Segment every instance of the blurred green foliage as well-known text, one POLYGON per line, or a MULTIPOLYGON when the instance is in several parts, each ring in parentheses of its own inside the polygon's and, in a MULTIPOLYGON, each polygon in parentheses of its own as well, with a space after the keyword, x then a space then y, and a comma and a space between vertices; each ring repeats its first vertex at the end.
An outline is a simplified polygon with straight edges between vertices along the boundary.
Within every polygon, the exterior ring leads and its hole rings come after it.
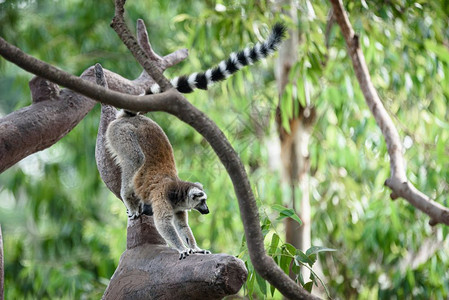
MULTIPOLYGON (((312 235, 313 245, 332 248, 338 251, 319 253, 324 279, 333 299, 444 299, 449 297, 449 255, 447 227, 439 225, 433 228, 427 225, 428 217, 403 200, 390 201, 389 190, 382 185, 389 174, 389 161, 382 136, 366 105, 354 75, 344 42, 336 25, 330 32, 328 49, 325 36, 329 3, 323 0, 297 2, 300 20, 294 25, 269 1, 244 0, 224 1, 134 1, 127 2, 127 17, 131 28, 139 17, 146 22, 153 47, 161 56, 183 47, 189 48, 189 59, 166 72, 169 77, 205 69, 235 51, 266 36, 270 25, 279 19, 302 30, 302 41, 299 53, 300 61, 294 69, 299 89, 298 99, 302 104, 306 93, 316 107, 319 117, 313 132, 311 147, 312 235), (407 258, 420 250, 428 239, 441 246, 418 264, 407 263, 407 258)), ((73 131, 51 148, 28 157, 0 175, 0 220, 4 238, 6 299, 99 299, 108 284, 126 244, 126 215, 124 205, 108 191, 100 180, 95 166, 94 151, 99 112, 98 105, 73 131)), ((421 191, 448 207, 449 144, 449 50, 448 1, 345 1, 353 25, 359 36, 374 84, 403 138, 409 178, 421 191)), ((239 154, 248 172, 258 201, 267 250, 283 268, 292 261, 298 264, 313 264, 318 254, 315 247, 304 255, 284 243, 282 217, 289 213, 280 211, 283 191, 276 167, 276 138, 274 116, 278 100, 273 70, 274 58, 248 68, 207 92, 199 91, 187 96, 189 100, 211 117, 225 133, 239 154)), ((127 78, 136 78, 142 70, 108 25, 113 15, 113 1, 3 0, 0 4, 0 36, 33 55, 76 75, 97 62, 127 78)), ((171 116, 153 112, 152 117, 163 127, 173 145, 181 179, 203 182, 209 196, 210 215, 202 216, 192 211, 190 223, 200 246, 215 252, 224 252, 239 256, 246 261, 250 275, 242 293, 252 298, 280 298, 280 294, 254 273, 245 246, 238 206, 229 177, 210 147, 199 134, 171 116)), ((31 103, 27 83, 32 76, 0 58, 0 114, 4 115, 31 103)), ((308 288, 312 288, 309 278, 298 278, 308 288)))

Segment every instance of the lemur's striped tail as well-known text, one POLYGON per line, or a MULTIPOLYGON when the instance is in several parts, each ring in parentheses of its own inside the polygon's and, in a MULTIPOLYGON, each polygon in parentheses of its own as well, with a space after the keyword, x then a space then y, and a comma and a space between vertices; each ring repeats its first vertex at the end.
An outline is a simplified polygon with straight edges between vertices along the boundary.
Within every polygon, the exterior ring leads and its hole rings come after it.
MULTIPOLYGON (((176 77, 171 80, 171 84, 181 93, 191 93, 195 88, 206 90, 210 86, 216 82, 222 81, 245 66, 252 64, 265 58, 275 52, 285 36, 286 28, 282 23, 276 23, 273 28, 267 40, 261 43, 257 43, 253 48, 248 47, 241 51, 231 54, 228 59, 221 61, 216 67, 211 68, 204 72, 176 77)), ((158 84, 153 84, 147 92, 147 94, 156 94, 161 92, 158 84)))

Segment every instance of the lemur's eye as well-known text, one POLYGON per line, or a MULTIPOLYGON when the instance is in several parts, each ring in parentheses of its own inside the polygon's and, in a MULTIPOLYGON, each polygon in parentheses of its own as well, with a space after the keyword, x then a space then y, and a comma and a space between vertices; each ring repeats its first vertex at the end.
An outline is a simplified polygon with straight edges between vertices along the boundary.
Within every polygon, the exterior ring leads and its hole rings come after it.
POLYGON ((203 196, 205 194, 202 192, 198 192, 200 193, 196 193, 193 195, 193 199, 195 199, 203 196))

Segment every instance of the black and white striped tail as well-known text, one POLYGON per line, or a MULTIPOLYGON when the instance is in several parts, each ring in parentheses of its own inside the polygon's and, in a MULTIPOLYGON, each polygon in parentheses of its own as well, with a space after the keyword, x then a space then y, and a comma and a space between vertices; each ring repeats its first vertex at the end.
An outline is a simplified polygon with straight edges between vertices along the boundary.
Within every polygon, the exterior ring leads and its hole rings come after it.
MULTIPOLYGON (((274 26, 267 40, 261 43, 257 43, 253 48, 248 47, 243 50, 236 53, 232 53, 228 59, 221 61, 216 67, 211 68, 204 72, 176 77, 171 80, 171 84, 181 93, 190 93, 196 88, 205 90, 214 83, 221 81, 233 74, 245 66, 250 65, 267 57, 276 51, 285 35, 286 27, 280 23, 274 24, 274 26)), ((147 92, 147 94, 156 94, 161 92, 159 85, 153 84, 147 92)))

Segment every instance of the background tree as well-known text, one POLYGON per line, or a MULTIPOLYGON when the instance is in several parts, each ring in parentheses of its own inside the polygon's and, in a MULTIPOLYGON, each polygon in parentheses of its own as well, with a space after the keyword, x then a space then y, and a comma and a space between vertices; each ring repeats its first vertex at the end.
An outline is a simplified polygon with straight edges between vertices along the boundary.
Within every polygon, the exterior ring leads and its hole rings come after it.
MULTIPOLYGON (((343 298, 356 298, 405 296, 444 298, 448 296, 447 277, 448 260, 447 227, 428 227, 427 217, 402 200, 390 202, 388 189, 383 186, 389 169, 385 143, 366 106, 347 57, 344 42, 336 26, 328 33, 329 48, 324 44, 329 3, 322 0, 311 4, 317 17, 313 20, 301 19, 298 25, 307 37, 299 48, 299 57, 307 66, 311 97, 315 102, 318 119, 311 136, 310 161, 314 175, 310 181, 311 191, 313 244, 337 248, 338 252, 324 255, 323 266, 332 295, 343 298)), ((0 175, 1 192, 0 214, 5 248, 6 298, 47 297, 100 298, 125 246, 125 216, 123 207, 100 183, 92 156, 100 109, 96 108, 68 136, 50 149, 32 156, 0 175), (101 204, 90 199, 105 199, 101 204)), ((359 35, 373 81, 399 129, 406 149, 407 175, 415 185, 438 202, 447 206, 448 135, 447 90, 448 54, 447 9, 443 2, 389 1, 348 3, 351 22, 359 35)), ((141 70, 107 25, 113 12, 112 4, 106 1, 93 4, 68 1, 61 2, 45 1, 22 3, 7 1, 1 4, 0 35, 29 53, 77 75, 96 62, 129 78, 135 78, 141 70)), ((283 203, 278 173, 268 168, 268 154, 263 141, 273 131, 277 96, 271 69, 262 72, 259 64, 257 71, 247 70, 214 89, 188 96, 223 128, 248 169, 258 198, 268 245, 274 245, 275 235, 282 236, 283 229, 274 205, 283 203)), ((251 1, 227 3, 213 2, 179 4, 151 1, 144 3, 128 2, 129 19, 137 19, 146 10, 152 29, 151 38, 165 41, 155 45, 157 53, 169 53, 181 45, 190 48, 189 61, 170 71, 174 75, 204 69, 258 35, 261 22, 272 24, 273 15, 265 1, 251 1)), ((173 144, 181 175, 201 179, 208 189, 211 205, 211 210, 220 214, 220 218, 193 217, 191 222, 201 244, 215 252, 223 251, 245 257, 245 248, 240 248, 242 233, 241 224, 235 213, 237 207, 227 175, 201 137, 188 127, 163 114, 150 114, 164 128, 173 144)), ((1 59, 1 109, 6 113, 25 105, 30 99, 27 84, 31 76, 1 59)), ((259 295, 270 292, 265 282, 251 272, 244 293, 259 295)), ((300 16, 307 7, 299 6, 300 16)))
MULTIPOLYGON (((301 224, 290 218, 285 219, 285 241, 304 252, 311 247, 311 217, 309 171, 310 173, 309 145, 311 132, 316 118, 316 112, 310 98, 308 83, 306 75, 307 69, 298 56, 298 49, 303 38, 302 33, 299 28, 293 25, 298 23, 298 10, 292 1, 280 1, 278 5, 285 6, 289 9, 284 12, 292 25, 289 34, 289 39, 282 45, 276 67, 276 79, 279 92, 279 101, 276 111, 276 120, 280 143, 280 165, 281 181, 283 185, 285 202, 300 216, 301 224)), ((313 8, 304 18, 314 19, 313 8)), ((306 277, 310 274, 307 269, 303 268, 301 276, 306 277)), ((305 1, 302 5, 311 7, 310 1, 305 1)), ((292 272, 293 277, 297 276, 292 272)))

